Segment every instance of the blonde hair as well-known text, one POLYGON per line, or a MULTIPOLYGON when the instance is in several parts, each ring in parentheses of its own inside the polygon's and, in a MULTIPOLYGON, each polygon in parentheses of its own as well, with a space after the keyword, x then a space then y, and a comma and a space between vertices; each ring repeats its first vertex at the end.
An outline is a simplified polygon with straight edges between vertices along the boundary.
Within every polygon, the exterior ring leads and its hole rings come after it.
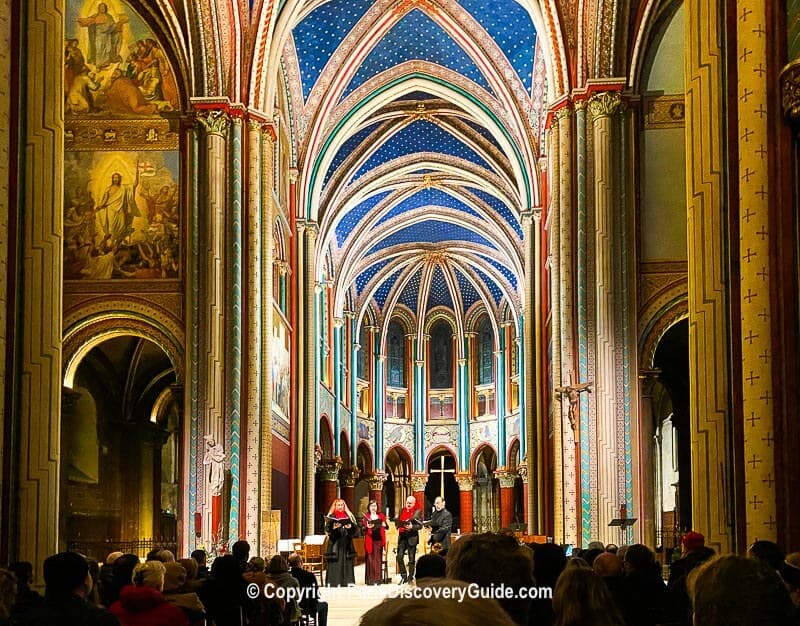
POLYGON ((335 511, 336 506, 338 502, 342 502, 344 510, 350 519, 353 524, 356 524, 356 520, 355 517, 348 507, 346 502, 342 498, 337 498, 332 502, 327 515, 332 516, 335 511))
POLYGON ((137 564, 134 568, 132 576, 132 581, 134 585, 152 587, 162 591, 163 589, 166 570, 164 563, 160 561, 145 561, 147 562, 137 564))

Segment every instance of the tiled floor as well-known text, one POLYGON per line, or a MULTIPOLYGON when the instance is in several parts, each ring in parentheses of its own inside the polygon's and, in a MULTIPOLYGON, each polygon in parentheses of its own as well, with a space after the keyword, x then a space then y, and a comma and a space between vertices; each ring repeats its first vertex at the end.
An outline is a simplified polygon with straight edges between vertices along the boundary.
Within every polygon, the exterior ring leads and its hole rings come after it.
POLYGON ((356 587, 347 589, 333 589, 321 588, 322 598, 329 602, 328 626, 357 626, 362 615, 382 600, 396 585, 367 586, 363 584, 364 578, 364 565, 355 568, 355 578, 358 583, 356 587))

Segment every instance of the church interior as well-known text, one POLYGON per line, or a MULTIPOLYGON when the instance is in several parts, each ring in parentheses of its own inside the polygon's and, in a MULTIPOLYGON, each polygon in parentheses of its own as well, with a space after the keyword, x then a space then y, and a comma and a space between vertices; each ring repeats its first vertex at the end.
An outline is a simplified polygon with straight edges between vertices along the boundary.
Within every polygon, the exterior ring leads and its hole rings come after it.
POLYGON ((319 535, 332 502, 341 497, 357 516, 372 498, 391 520, 412 494, 427 512, 443 496, 457 534, 505 529, 557 544, 642 543, 666 554, 693 528, 719 553, 741 553, 756 539, 800 547, 800 507, 798 134, 800 119, 800 2, 796 0, 160 0, 0 0, 0 120, 0 353, 2 432, 0 439, 0 562, 43 559, 67 548, 102 557, 109 546, 142 555, 158 544, 185 555, 198 548, 218 555, 243 538, 257 555, 274 553, 279 540, 319 535))

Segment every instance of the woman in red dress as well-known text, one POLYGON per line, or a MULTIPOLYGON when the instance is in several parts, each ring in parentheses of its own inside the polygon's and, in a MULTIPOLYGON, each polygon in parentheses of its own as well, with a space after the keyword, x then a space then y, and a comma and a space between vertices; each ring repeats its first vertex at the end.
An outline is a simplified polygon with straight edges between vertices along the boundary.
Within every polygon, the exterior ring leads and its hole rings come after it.
POLYGON ((364 529, 366 558, 365 567, 365 584, 381 584, 383 580, 382 567, 383 551, 386 545, 386 531, 388 524, 385 516, 378 511, 378 506, 376 500, 370 500, 367 511, 362 519, 362 525, 364 529))

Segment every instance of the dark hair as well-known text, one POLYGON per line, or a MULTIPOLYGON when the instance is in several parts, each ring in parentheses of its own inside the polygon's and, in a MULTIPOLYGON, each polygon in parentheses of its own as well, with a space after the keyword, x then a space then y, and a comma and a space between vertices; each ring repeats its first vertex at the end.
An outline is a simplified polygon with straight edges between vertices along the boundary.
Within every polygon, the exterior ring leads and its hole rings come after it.
POLYGON ((782 549, 774 542, 766 540, 760 540, 754 542, 748 550, 748 556, 766 563, 774 570, 779 570, 782 566, 785 559, 785 555, 782 549))
POLYGON ((247 541, 243 540, 239 540, 234 543, 231 549, 231 554, 239 561, 246 561, 249 557, 250 545, 247 541))
POLYGON ((555 626, 582 626, 587 623, 596 626, 623 626, 624 622, 605 583, 594 571, 585 567, 567 567, 557 581, 553 596, 553 608, 556 615, 555 626))
POLYGON ((26 561, 18 561, 10 564, 7 569, 14 573, 16 577, 19 590, 20 589, 27 589, 33 577, 33 568, 31 563, 26 561))
POLYGON ((191 556, 198 564, 198 565, 206 563, 206 551, 199 549, 192 551, 191 556))
POLYGON ((444 578, 446 574, 446 559, 439 554, 428 553, 422 556, 416 561, 415 575, 417 580, 425 578, 444 578))
POLYGON ((85 557, 73 552, 63 552, 51 556, 44 560, 43 571, 46 588, 46 594, 51 597, 69 596, 84 585, 89 572, 89 567, 85 557))
POLYGON ((566 566, 567 558, 562 547, 556 544, 548 543, 540 544, 534 543, 529 545, 533 552, 533 574, 536 581, 537 585, 554 588, 558 578, 566 566))
POLYGON ((642 544, 634 544, 629 547, 626 552, 624 557, 624 561, 630 564, 633 569, 637 571, 644 571, 652 567, 655 561, 654 553, 646 546, 642 544))

